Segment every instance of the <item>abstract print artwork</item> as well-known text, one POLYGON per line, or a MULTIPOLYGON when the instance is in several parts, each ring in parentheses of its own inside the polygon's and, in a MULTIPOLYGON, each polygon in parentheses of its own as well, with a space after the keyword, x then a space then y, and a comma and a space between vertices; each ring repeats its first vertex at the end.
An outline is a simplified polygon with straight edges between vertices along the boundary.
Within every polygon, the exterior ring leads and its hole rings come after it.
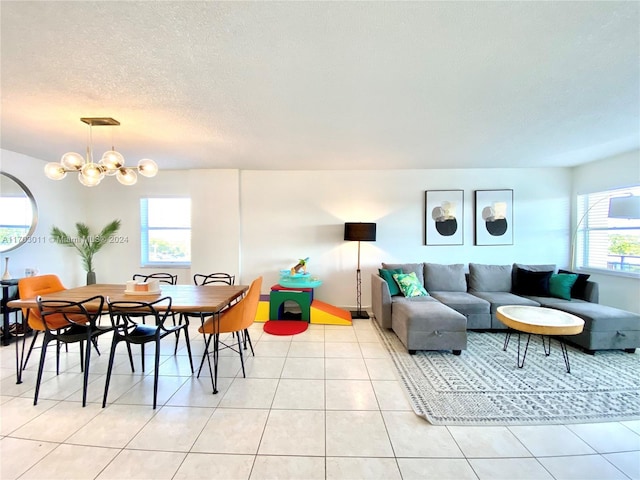
POLYGON ((513 244, 513 190, 509 189, 505 190, 475 190, 475 245, 509 245, 513 244))
POLYGON ((463 245, 463 220, 464 194, 463 190, 433 190, 425 192, 425 245, 463 245))

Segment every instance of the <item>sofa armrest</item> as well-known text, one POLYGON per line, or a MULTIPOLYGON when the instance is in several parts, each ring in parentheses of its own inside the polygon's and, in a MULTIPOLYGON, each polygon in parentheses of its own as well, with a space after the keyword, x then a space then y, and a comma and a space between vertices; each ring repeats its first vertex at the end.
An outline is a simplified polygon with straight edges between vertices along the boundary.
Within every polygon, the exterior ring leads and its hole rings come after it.
POLYGON ((371 274, 371 286, 372 310, 376 320, 382 328, 389 329, 391 328, 391 297, 388 285, 386 281, 376 274, 371 274))
POLYGON ((593 303, 599 303, 599 286, 597 282, 587 280, 585 289, 585 293, 584 300, 593 303))

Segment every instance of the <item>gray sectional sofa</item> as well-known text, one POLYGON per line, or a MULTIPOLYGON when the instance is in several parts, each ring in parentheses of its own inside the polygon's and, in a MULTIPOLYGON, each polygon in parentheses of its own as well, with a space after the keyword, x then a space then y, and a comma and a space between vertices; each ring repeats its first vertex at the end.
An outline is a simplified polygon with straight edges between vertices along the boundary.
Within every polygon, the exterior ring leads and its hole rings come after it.
POLYGON ((413 272, 429 295, 406 297, 401 293, 392 295, 387 280, 374 273, 371 279, 373 315, 380 326, 394 331, 410 353, 420 350, 452 350, 456 355, 467 346, 466 330, 503 330, 507 327, 496 318, 496 309, 502 305, 527 305, 554 308, 576 315, 586 321, 582 334, 563 337, 566 341, 576 344, 589 353, 599 350, 622 349, 631 353, 640 346, 640 315, 619 309, 598 304, 598 284, 582 276, 571 289, 571 294, 560 298, 548 293, 549 272, 557 273, 555 265, 489 265, 470 263, 467 270, 463 264, 448 265, 428 263, 382 264, 382 269, 409 274, 413 272), (543 288, 545 280, 548 288, 543 288))

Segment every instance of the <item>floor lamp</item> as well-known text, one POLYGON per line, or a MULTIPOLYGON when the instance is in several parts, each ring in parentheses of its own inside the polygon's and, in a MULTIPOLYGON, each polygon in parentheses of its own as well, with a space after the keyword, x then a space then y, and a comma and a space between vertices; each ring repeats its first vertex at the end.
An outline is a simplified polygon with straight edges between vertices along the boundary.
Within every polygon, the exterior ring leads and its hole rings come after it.
POLYGON ((370 317, 366 311, 362 311, 361 304, 361 281, 360 258, 360 241, 376 241, 376 223, 349 222, 345 223, 344 236, 345 241, 358 241, 358 251, 357 274, 356 278, 357 282, 357 309, 355 312, 351 311, 352 318, 359 319, 366 319, 370 317))

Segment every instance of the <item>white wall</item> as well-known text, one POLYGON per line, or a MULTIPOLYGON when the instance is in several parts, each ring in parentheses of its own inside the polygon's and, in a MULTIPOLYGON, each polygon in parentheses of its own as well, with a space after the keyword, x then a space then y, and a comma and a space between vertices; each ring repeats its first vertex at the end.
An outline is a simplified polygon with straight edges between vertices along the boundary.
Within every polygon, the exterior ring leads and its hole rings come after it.
MULTIPOLYGON (((249 283, 257 274, 265 277, 264 293, 277 281, 279 270, 292 267, 299 258, 310 257, 309 271, 325 282, 317 291, 317 298, 344 307, 355 307, 355 273, 357 257, 357 243, 343 241, 343 226, 346 221, 371 221, 377 223, 377 241, 361 244, 361 266, 363 273, 362 306, 370 306, 370 274, 376 271, 382 261, 395 262, 427 261, 437 263, 554 263, 561 267, 569 265, 571 195, 596 177, 601 183, 609 174, 611 186, 618 186, 623 179, 638 181, 637 153, 587 165, 578 169, 563 168, 365 171, 253 171, 219 170, 162 171, 153 179, 141 178, 135 187, 124 187, 110 177, 97 187, 89 189, 70 177, 57 183, 44 177, 42 160, 2 150, 0 168, 20 178, 32 191, 39 205, 40 219, 35 235, 47 237, 52 224, 71 231, 76 221, 84 221, 97 230, 114 218, 122 219, 122 235, 128 237, 128 243, 108 246, 95 257, 98 282, 122 282, 139 270, 139 197, 153 195, 191 195, 193 207, 192 270, 178 270, 180 283, 190 283, 193 272, 228 271, 237 274, 240 282, 249 283), (514 189, 514 244, 510 246, 473 246, 473 192, 480 189, 514 189), (462 189, 464 193, 464 246, 424 246, 424 191, 462 189)), ((79 258, 72 250, 46 242, 29 244, 9 253, 11 269, 15 275, 22 273, 25 267, 38 267, 41 273, 58 272, 68 287, 84 284, 85 280, 79 258)), ((637 311, 638 280, 606 278, 601 281, 601 302, 637 311)))
POLYGON ((79 257, 70 249, 53 244, 49 241, 49 235, 52 225, 73 227, 75 220, 88 221, 88 211, 85 204, 86 188, 75 181, 68 178, 58 182, 50 181, 44 174, 44 162, 27 156, 5 150, 0 150, 0 169, 15 176, 23 182, 34 196, 37 204, 39 220, 30 242, 10 252, 0 253, 1 257, 9 257, 10 271, 14 277, 22 276, 26 267, 38 268, 41 273, 58 273, 64 284, 69 287, 77 286, 85 283, 87 274, 83 273, 79 257))
POLYGON ((192 234, 192 248, 193 260, 191 269, 174 269, 180 283, 191 283, 193 273, 223 271, 239 274, 239 216, 238 201, 239 195, 238 172, 234 170, 161 171, 152 179, 140 177, 136 186, 124 187, 114 178, 105 178, 98 187, 86 188, 70 175, 60 181, 52 181, 45 177, 43 170, 45 162, 2 149, 0 168, 22 180, 32 192, 38 205, 39 219, 34 236, 37 241, 2 255, 10 257, 10 270, 14 276, 23 275, 25 267, 35 267, 42 273, 57 273, 67 288, 86 284, 86 275, 82 268, 80 258, 73 249, 49 242, 49 233, 53 224, 72 234, 77 221, 87 223, 93 232, 97 233, 110 221, 120 218, 122 225, 119 234, 126 242, 106 245, 94 258, 98 283, 123 283, 135 273, 150 273, 157 270, 140 268, 139 199, 144 196, 191 196, 193 225, 192 234))
MULTIPOLYGON (((640 150, 635 150, 627 153, 593 162, 574 168, 573 177, 573 199, 577 195, 640 184, 640 150)), ((599 283, 600 295, 600 303, 640 313, 640 279, 609 274, 591 270, 584 270, 591 275, 591 279, 599 283)), ((575 205, 572 212, 575 219, 575 205)))
POLYGON ((357 243, 343 241, 344 221, 377 222, 377 241, 361 243, 362 306, 370 306, 370 274, 377 271, 381 262, 485 263, 510 264, 516 261, 523 263, 554 263, 565 268, 568 264, 570 187, 571 181, 569 169, 535 169, 496 169, 373 171, 243 171, 241 175, 242 233, 242 269, 245 282, 262 273, 267 287, 277 282, 279 270, 292 267, 299 258, 310 257, 309 271, 323 280, 323 285, 317 289, 316 297, 339 306, 355 307, 356 299, 355 275, 357 260, 357 243), (514 189, 514 244, 510 246, 473 246, 473 191, 478 189, 514 189), (464 189, 464 246, 424 246, 424 191, 435 190, 464 189))

